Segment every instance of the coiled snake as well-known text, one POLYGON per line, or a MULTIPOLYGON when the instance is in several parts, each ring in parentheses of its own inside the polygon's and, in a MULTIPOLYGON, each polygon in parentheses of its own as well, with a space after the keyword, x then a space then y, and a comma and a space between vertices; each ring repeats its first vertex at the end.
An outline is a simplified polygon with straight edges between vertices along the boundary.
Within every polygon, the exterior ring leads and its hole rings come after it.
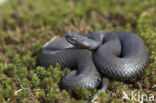
MULTIPOLYGON (((75 88, 84 87, 88 89, 93 89, 98 87, 102 82, 101 91, 105 91, 109 82, 109 79, 128 79, 136 77, 140 75, 144 70, 148 62, 148 55, 146 51, 145 46, 142 40, 135 34, 128 32, 123 31, 113 32, 101 31, 97 31, 86 35, 79 35, 72 33, 68 33, 62 38, 57 39, 51 42, 47 45, 42 48, 41 53, 39 60, 40 65, 45 66, 47 67, 51 65, 55 66, 57 62, 58 63, 63 67, 69 67, 74 69, 62 79, 62 84, 63 88, 68 89, 75 91, 77 89, 75 88)), ((90 99, 92 99, 98 96, 97 94, 90 99)))

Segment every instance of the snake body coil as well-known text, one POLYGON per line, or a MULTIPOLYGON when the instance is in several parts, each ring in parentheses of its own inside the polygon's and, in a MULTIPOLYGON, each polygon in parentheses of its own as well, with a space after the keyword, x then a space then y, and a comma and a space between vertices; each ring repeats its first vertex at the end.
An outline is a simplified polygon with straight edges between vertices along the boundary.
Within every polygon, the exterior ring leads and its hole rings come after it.
POLYGON ((74 90, 79 87, 85 87, 89 89, 97 88, 100 84, 102 82, 102 78, 105 77, 113 79, 127 79, 135 77, 140 75, 144 70, 148 62, 148 55, 146 51, 145 46, 142 40, 135 34, 128 32, 121 31, 119 32, 114 32, 98 31, 85 35, 78 35, 70 33, 66 34, 65 38, 61 38, 51 42, 42 49, 40 57, 39 62, 42 66, 47 66, 47 67, 51 65, 55 66, 57 62, 58 63, 63 67, 67 66, 75 69, 65 76, 62 81, 62 84, 65 89, 69 89, 74 90))

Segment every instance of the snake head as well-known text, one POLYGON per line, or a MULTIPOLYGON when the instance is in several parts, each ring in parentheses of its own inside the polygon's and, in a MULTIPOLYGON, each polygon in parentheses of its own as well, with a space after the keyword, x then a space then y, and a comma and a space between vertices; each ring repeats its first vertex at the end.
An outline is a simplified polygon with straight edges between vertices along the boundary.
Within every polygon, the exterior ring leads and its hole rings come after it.
POLYGON ((64 35, 66 36, 65 37, 68 42, 77 47, 84 49, 94 50, 98 47, 100 47, 98 46, 102 43, 100 42, 98 42, 87 37, 83 35, 78 35, 74 33, 68 33, 64 35))
POLYGON ((81 47, 82 45, 82 41, 83 43, 86 39, 86 37, 81 35, 78 35, 74 33, 69 33, 65 34, 65 37, 68 42, 78 47, 81 47))
POLYGON ((72 33, 68 33, 64 35, 66 36, 65 37, 68 42, 74 45, 76 44, 76 39, 77 41, 76 34, 72 33))

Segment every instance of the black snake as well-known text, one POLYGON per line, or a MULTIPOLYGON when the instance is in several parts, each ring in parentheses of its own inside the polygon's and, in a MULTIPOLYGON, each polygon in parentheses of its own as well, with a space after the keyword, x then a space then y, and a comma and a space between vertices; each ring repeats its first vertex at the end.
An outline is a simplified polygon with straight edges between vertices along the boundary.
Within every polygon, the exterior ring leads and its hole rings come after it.
MULTIPOLYGON (((77 35, 73 33, 68 33, 63 37, 55 40, 51 42, 47 45, 42 48, 41 53, 39 60, 40 65, 45 66, 47 67, 51 65, 55 66, 57 62, 58 63, 63 67, 69 67, 74 69, 62 79, 62 84, 65 89, 69 89, 75 91, 75 89, 80 87, 84 87, 88 89, 93 89, 98 87, 102 84, 101 90, 105 91, 109 82, 109 79, 128 79, 136 77, 140 75, 144 70, 148 62, 148 55, 144 44, 140 37, 133 33, 123 31, 113 32, 99 31, 98 31, 85 35, 79 34, 81 35, 77 35)), ((98 95, 96 95, 92 98, 94 98, 98 95)))

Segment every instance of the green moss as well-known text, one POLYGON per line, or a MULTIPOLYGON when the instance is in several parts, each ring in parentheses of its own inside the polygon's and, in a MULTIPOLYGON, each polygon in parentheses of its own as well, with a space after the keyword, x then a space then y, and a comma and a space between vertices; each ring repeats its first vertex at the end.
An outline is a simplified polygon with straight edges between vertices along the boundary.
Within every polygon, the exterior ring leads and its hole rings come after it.
POLYGON ((154 74, 152 77, 151 75, 152 82, 155 83, 156 83, 156 76, 154 74))
MULTIPOLYGON (((90 91, 85 88, 77 88, 76 92, 77 98, 84 99, 84 100, 87 99, 92 95, 90 91)), ((94 91, 94 93, 95 93, 95 92, 94 91)))
POLYGON ((101 95, 101 98, 99 98, 99 102, 104 103, 108 102, 117 103, 124 102, 121 100, 122 96, 122 91, 126 91, 127 93, 131 93, 134 89, 134 88, 141 92, 144 92, 153 94, 155 93, 156 77, 155 78, 156 72, 156 24, 155 26, 156 18, 156 0, 137 0, 133 1, 127 0, 117 0, 119 1, 111 0, 80 0, 76 1, 70 0, 34 0, 36 1, 28 0, 10 0, 4 4, 0 5, 0 73, 0 102, 4 103, 9 102, 19 102, 26 103, 32 101, 37 103, 41 102, 45 102, 47 103, 51 102, 62 103, 62 101, 65 103, 83 103, 89 96, 93 95, 96 91, 89 91, 85 89, 80 89, 75 97, 73 94, 68 91, 62 90, 61 85, 61 80, 66 73, 70 72, 69 68, 62 70, 59 65, 52 67, 46 68, 38 66, 37 59, 39 55, 43 44, 44 44, 54 36, 63 36, 67 32, 83 33, 87 33, 98 30, 106 30, 108 31, 121 30, 133 32, 139 35, 143 40, 146 46, 147 50, 149 54, 149 63, 145 71, 139 81, 135 82, 135 84, 128 84, 117 81, 112 81, 108 88, 107 92, 101 95), (14 93, 21 89, 16 95, 14 93))
POLYGON ((39 78, 38 77, 33 71, 30 71, 31 84, 34 86, 38 86, 40 82, 39 78))
POLYGON ((116 81, 112 81, 108 88, 112 90, 115 89, 119 88, 120 83, 116 81))

